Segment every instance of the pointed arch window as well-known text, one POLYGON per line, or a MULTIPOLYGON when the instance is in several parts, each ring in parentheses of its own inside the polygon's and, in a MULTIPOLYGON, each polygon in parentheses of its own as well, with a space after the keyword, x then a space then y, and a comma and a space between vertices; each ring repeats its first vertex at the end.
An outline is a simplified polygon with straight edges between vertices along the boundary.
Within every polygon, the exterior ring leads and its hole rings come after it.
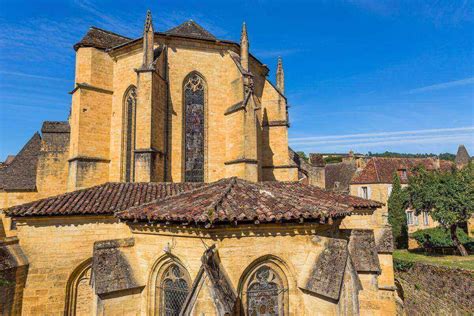
POLYGON ((189 283, 187 278, 187 274, 183 268, 178 265, 173 263, 174 264, 169 265, 163 274, 160 286, 160 293, 159 297, 161 298, 161 315, 170 316, 178 316, 189 292, 189 283))
POLYGON ((94 304, 95 296, 93 288, 91 284, 91 266, 92 260, 90 258, 77 267, 71 275, 67 284, 66 294, 65 315, 90 315, 94 313, 94 304))
POLYGON ((132 86, 127 89, 127 90, 124 96, 124 112, 123 145, 123 180, 127 182, 133 182, 134 166, 135 135, 136 110, 137 96, 137 91, 136 87, 132 86))
POLYGON ((204 182, 204 126, 205 114, 204 116, 205 96, 205 83, 202 77, 193 72, 184 82, 184 127, 184 155, 185 159, 184 164, 184 177, 186 182, 204 182))

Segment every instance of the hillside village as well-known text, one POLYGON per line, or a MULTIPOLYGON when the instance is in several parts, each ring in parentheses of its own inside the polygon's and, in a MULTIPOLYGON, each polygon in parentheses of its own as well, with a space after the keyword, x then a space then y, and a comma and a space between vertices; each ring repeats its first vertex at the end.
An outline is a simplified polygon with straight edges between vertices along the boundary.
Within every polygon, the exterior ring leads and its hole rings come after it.
MULTIPOLYGON (((310 153, 308 159, 289 147, 288 132, 291 114, 286 94, 283 60, 278 60, 275 78, 269 78, 270 69, 249 51, 248 27, 243 23, 240 43, 219 39, 192 19, 168 30, 157 30, 149 10, 144 18, 143 36, 135 39, 92 26, 74 46, 76 57, 75 87, 71 90, 71 115, 63 121, 46 121, 17 154, 9 156, 0 166, 0 315, 138 315, 400 315, 413 310, 414 302, 421 297, 410 280, 418 276, 424 290, 437 288, 417 270, 427 270, 449 283, 451 273, 419 265, 402 271, 394 259, 394 239, 388 219, 388 210, 394 175, 398 175, 402 187, 406 187, 416 166, 443 172, 465 168, 472 159, 464 146, 460 145, 454 162, 435 157, 421 158, 372 157, 361 154, 310 153)), ((406 208, 408 233, 439 226, 428 213, 406 208)), ((457 297, 462 312, 473 311, 464 295, 473 289, 467 286, 457 297)), ((472 238, 474 223, 472 218, 465 223, 466 233, 472 238)), ((435 302, 446 309, 457 308, 444 299, 435 302)), ((416 240, 409 239, 408 249, 422 248, 416 240)), ((473 276, 457 270, 460 279, 470 281, 473 276)))

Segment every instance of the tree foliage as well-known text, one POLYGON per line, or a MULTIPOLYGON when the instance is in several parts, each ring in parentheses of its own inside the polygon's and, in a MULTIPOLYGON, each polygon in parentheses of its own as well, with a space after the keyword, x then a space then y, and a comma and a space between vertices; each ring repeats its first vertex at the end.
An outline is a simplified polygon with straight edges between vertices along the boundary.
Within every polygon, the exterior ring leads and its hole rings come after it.
POLYGON ((407 221, 405 212, 407 205, 408 199, 406 191, 402 189, 399 177, 397 173, 394 173, 393 177, 391 194, 388 200, 388 220, 392 227, 392 232, 396 248, 400 249, 407 248, 408 240, 408 236, 407 221))
POLYGON ((467 255, 466 250, 460 242, 456 234, 457 227, 462 223, 466 222, 471 216, 474 210, 474 168, 472 163, 460 170, 454 169, 448 172, 432 171, 427 171, 422 168, 415 169, 415 175, 410 177, 407 191, 409 198, 409 204, 415 209, 418 214, 423 211, 429 212, 432 218, 441 224, 445 229, 449 230, 453 243, 462 255, 467 255))
POLYGON ((309 159, 304 151, 297 151, 296 154, 302 159, 307 162, 309 161, 309 159))

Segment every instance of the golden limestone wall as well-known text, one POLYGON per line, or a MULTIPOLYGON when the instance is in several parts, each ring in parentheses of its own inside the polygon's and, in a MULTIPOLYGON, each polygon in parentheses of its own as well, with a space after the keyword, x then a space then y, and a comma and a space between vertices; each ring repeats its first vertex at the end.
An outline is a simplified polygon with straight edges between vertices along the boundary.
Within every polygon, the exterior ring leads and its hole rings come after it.
POLYGON ((80 48, 76 54, 76 87, 73 92, 70 123, 71 127, 70 158, 68 185, 69 191, 98 184, 108 181, 108 172, 110 137, 110 127, 112 103, 112 94, 113 62, 108 54, 94 48, 80 48))
MULTIPOLYGON (((156 282, 160 269, 171 260, 181 263, 189 274, 191 284, 196 277, 201 266, 201 258, 206 247, 216 244, 222 264, 234 289, 238 290, 251 268, 262 262, 272 264, 285 280, 289 302, 288 311, 289 315, 336 315, 338 310, 336 302, 301 291, 298 286, 303 286, 301 276, 303 271, 309 271, 322 250, 326 248, 327 236, 333 228, 314 224, 286 225, 282 224, 236 228, 226 228, 209 235, 206 230, 182 229, 136 226, 133 235, 125 224, 116 222, 113 218, 97 217, 56 217, 18 220, 16 227, 21 246, 30 263, 26 286, 24 290, 23 315, 62 314, 66 306, 66 296, 79 274, 88 282, 80 285, 76 299, 77 309, 85 311, 97 311, 97 315, 146 315, 156 307, 155 296, 156 282), (129 260, 135 278, 146 287, 142 290, 123 292, 105 296, 99 299, 88 288, 90 276, 88 261, 92 256, 94 241, 134 237, 134 246, 127 251, 133 254, 135 260, 129 260)), ((367 312, 376 311, 380 314, 392 314, 393 297, 376 290, 377 278, 360 275, 365 291, 361 297, 361 308, 367 312)), ((198 311, 214 309, 211 301, 200 299, 198 311)))
POLYGON ((171 120, 170 124, 171 152, 171 181, 178 182, 183 181, 183 154, 182 150, 184 145, 183 136, 183 86, 185 78, 193 71, 197 72, 206 80, 205 101, 205 136, 206 140, 205 149, 205 162, 207 166, 204 177, 206 182, 211 182, 219 179, 227 172, 224 163, 226 159, 226 134, 229 129, 226 125, 224 113, 228 107, 242 100, 241 87, 231 84, 240 77, 239 71, 225 49, 220 50, 214 45, 189 41, 176 41, 168 43, 168 70, 170 93, 170 111, 171 120))
POLYGON ((93 243, 99 240, 119 238, 124 238, 130 235, 127 225, 117 223, 115 219, 100 217, 79 217, 56 217, 31 219, 24 221, 19 219, 16 232, 20 241, 20 245, 28 259, 30 263, 26 285, 24 290, 23 311, 22 315, 62 315, 64 311, 68 278, 81 263, 92 257, 93 243))
POLYGON ((67 187, 68 173, 69 143, 70 138, 68 133, 55 133, 43 132, 42 139, 42 145, 37 167, 36 182, 39 197, 46 197, 56 195, 65 192, 67 187))

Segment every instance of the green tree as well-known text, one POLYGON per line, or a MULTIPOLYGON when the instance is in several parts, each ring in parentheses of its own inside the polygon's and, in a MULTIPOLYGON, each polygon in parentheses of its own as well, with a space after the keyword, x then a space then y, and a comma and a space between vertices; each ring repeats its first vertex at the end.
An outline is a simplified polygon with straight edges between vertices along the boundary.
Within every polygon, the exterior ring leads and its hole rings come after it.
POLYGON ((392 227, 392 232, 396 248, 400 249, 403 248, 407 248, 408 237, 408 233, 406 216, 405 211, 407 207, 408 198, 406 191, 402 189, 399 177, 397 173, 394 173, 393 177, 391 194, 388 200, 388 220, 392 227))
POLYGON ((309 159, 304 151, 297 151, 296 154, 302 159, 307 162, 309 161, 309 159))
POLYGON ((467 255, 467 251, 459 240, 456 231, 459 225, 467 221, 472 215, 474 208, 474 168, 472 163, 460 170, 454 169, 448 172, 432 171, 427 171, 421 168, 415 169, 415 175, 409 179, 409 183, 407 190, 409 197, 409 204, 418 212, 425 211, 429 212, 432 218, 440 223, 445 229, 449 231, 453 243, 457 248, 462 256, 467 255))

